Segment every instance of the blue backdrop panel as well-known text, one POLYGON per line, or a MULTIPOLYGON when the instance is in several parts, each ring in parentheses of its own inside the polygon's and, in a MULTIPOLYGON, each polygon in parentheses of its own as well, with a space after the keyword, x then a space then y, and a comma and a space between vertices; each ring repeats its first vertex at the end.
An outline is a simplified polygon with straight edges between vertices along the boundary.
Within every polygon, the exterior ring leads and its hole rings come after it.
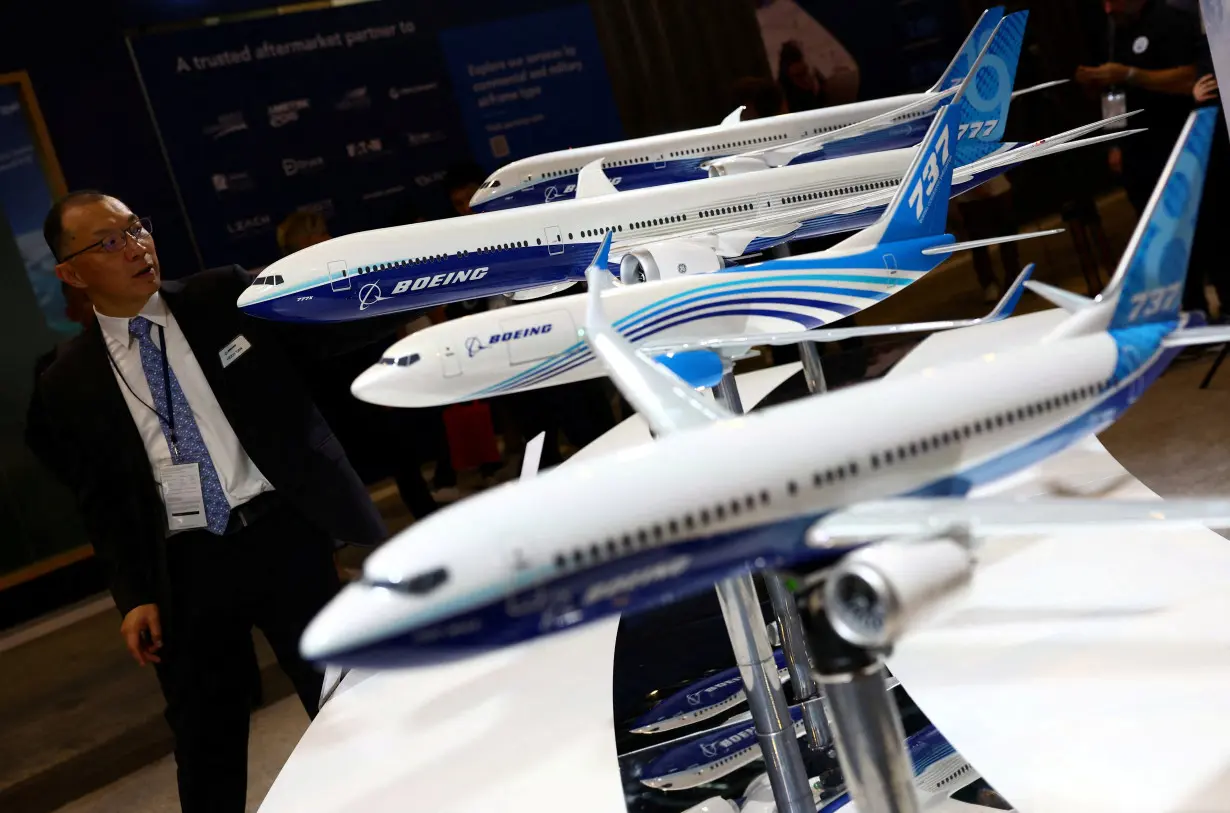
POLYGON ((43 220, 54 199, 51 188, 39 162, 35 141, 28 124, 18 85, 0 85, 0 208, 8 222, 19 249, 34 293, 49 328, 60 333, 75 333, 79 327, 66 318, 59 280, 55 275, 55 261, 43 238, 42 229, 43 220))
POLYGON ((622 138, 622 130, 590 11, 586 3, 520 17, 514 27, 503 20, 444 31, 440 38, 474 158, 490 170, 511 160, 555 150, 622 138))
MULTIPOLYGON (((488 50, 510 55, 574 47, 584 70, 546 78, 539 96, 500 106, 509 121, 543 116, 554 127, 562 126, 562 96, 576 88, 594 97, 584 102, 586 115, 567 131, 568 143, 600 141, 619 130, 591 18, 547 0, 532 0, 519 6, 532 14, 509 18, 507 5, 489 0, 465 0, 449 4, 387 1, 146 35, 133 41, 134 52, 206 266, 236 262, 253 268, 277 257, 276 223, 296 209, 324 212, 334 235, 406 222, 415 213, 432 219, 450 213, 442 182, 448 165, 472 158, 463 117, 450 80, 449 64, 479 64, 490 60, 488 50), (452 26, 469 26, 475 39, 464 31, 441 31, 452 26), (449 42, 448 61, 440 41, 449 42)), ((509 143, 547 143, 546 127, 531 125, 509 130, 509 143)), ((472 81, 462 85, 463 106, 476 106, 472 81)), ((478 158, 491 158, 490 146, 478 158)))

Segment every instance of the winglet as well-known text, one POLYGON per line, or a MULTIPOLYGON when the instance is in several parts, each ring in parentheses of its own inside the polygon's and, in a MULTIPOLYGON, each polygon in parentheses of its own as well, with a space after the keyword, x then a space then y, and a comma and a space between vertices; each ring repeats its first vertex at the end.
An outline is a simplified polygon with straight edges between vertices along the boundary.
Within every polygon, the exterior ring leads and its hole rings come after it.
POLYGON ((1022 297, 1025 285, 1030 278, 1035 268, 1035 263, 1030 263, 1020 273, 988 316, 986 321, 997 321, 1011 316, 1022 297))
POLYGON ((578 174, 577 187, 575 195, 577 199, 596 197, 604 195, 614 194, 618 191, 605 174, 602 167, 604 158, 598 158, 584 166, 578 174))
POLYGON ((723 119, 719 126, 727 126, 740 123, 742 114, 746 107, 745 105, 740 105, 723 119))
POLYGON ((1075 313, 1084 310, 1093 304, 1093 299, 1035 280, 1031 280, 1026 284, 1030 290, 1057 306, 1071 313, 1075 313))

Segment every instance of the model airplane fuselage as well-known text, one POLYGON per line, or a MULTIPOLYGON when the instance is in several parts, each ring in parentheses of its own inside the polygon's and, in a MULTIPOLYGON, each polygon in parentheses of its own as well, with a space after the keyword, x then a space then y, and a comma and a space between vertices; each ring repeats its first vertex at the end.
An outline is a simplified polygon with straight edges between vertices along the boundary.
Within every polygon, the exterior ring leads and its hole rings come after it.
MULTIPOLYGON (((489 176, 469 202, 474 211, 490 211, 573 199, 578 187, 578 174, 584 166, 599 160, 615 186, 625 191, 709 178, 708 162, 754 150, 766 150, 833 133, 834 139, 792 158, 782 156, 782 163, 797 163, 914 146, 923 137, 937 108, 948 103, 949 96, 943 92, 958 85, 1003 16, 1003 7, 992 7, 982 15, 944 74, 929 91, 744 121, 740 121, 738 110, 720 125, 545 153, 511 162, 489 176), (880 126, 841 137, 845 128, 889 114, 880 126)), ((1020 50, 1020 32, 1014 35, 1013 49, 1020 50)))

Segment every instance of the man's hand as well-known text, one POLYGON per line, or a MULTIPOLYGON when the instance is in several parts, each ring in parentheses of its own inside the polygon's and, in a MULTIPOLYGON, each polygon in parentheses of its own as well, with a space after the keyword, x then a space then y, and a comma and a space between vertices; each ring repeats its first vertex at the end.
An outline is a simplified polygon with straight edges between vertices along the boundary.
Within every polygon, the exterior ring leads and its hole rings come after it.
POLYGON ((1195 84, 1193 88, 1193 96, 1196 103, 1201 104, 1212 100, 1218 97, 1218 84, 1215 75, 1211 73, 1200 78, 1195 84))
POLYGON ((162 634, 159 610, 156 604, 148 604, 135 607, 125 616, 120 629, 130 653, 142 667, 150 663, 160 663, 160 658, 156 653, 162 646, 162 634))
POLYGON ((1094 67, 1086 66, 1078 67, 1075 76, 1076 82, 1084 86, 1096 89, 1118 84, 1124 84, 1131 69, 1123 64, 1113 62, 1094 67))
POLYGON ((1108 155, 1108 164, 1110 171, 1116 175, 1122 175, 1122 151, 1118 146, 1110 148, 1108 155))

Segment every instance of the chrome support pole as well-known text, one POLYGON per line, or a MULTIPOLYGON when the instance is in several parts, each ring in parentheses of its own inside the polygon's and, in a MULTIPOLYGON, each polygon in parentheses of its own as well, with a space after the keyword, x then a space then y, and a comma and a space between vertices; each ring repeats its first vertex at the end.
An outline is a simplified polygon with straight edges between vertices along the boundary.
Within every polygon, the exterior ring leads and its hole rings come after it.
POLYGON ((812 659, 795 598, 787 588, 783 577, 775 573, 765 573, 764 580, 778 624, 782 641, 782 648, 787 660, 795 696, 801 704, 810 747, 816 750, 830 749, 833 743, 831 731, 825 711, 819 685, 814 678, 812 659))

